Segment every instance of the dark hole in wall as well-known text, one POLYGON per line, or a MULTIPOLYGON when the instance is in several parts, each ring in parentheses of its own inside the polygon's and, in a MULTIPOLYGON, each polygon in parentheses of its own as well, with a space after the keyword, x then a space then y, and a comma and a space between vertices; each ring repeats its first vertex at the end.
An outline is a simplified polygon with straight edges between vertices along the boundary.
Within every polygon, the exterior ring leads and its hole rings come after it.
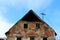
POLYGON ((40 24, 38 23, 36 23, 36 29, 40 28, 40 24))
POLYGON ((33 37, 30 37, 30 40, 35 40, 35 37, 31 36, 33 37))
POLYGON ((21 37, 17 37, 17 40, 22 40, 22 38, 21 37))
POLYGON ((47 40, 47 37, 44 37, 43 40, 47 40))
POLYGON ((27 29, 28 28, 28 24, 24 24, 24 28, 27 29))

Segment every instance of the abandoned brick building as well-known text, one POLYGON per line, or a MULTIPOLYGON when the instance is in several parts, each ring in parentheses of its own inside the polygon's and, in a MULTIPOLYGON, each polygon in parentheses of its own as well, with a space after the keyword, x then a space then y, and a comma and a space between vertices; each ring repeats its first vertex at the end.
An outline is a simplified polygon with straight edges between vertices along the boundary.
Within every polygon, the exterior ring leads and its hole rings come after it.
POLYGON ((13 25, 11 29, 5 33, 7 37, 7 40, 56 40, 55 37, 57 35, 55 31, 45 22, 37 15, 36 14, 33 10, 31 10, 23 17, 14 25, 13 25))

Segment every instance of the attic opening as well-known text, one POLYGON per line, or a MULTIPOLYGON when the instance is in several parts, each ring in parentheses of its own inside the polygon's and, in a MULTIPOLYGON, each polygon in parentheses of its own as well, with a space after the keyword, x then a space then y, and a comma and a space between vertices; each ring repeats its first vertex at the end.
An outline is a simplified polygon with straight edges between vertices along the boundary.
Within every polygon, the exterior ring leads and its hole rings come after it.
POLYGON ((17 40, 22 40, 22 37, 17 37, 17 40))
POLYGON ((36 23, 36 29, 39 29, 40 28, 40 24, 38 23, 36 23))
POLYGON ((24 29, 27 29, 28 28, 28 24, 24 24, 24 29))
POLYGON ((35 37, 31 36, 30 39, 31 40, 35 40, 35 37))
POLYGON ((44 37, 43 40, 47 40, 47 37, 44 37))

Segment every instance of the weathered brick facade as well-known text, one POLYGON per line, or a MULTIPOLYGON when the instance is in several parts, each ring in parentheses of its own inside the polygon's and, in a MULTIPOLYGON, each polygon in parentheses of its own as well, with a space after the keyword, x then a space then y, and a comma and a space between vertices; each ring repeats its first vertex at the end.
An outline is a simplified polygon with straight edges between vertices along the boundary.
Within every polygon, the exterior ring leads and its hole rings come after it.
MULTIPOLYGON (((8 32, 6 32, 7 40, 32 40, 33 39, 33 40, 55 40, 56 32, 46 23, 43 20, 40 19, 40 20, 38 20, 37 21, 33 19, 28 20, 26 19, 26 15, 28 19, 30 18, 28 16, 27 14, 20 20, 15 25, 13 25, 13 27, 8 32), (26 28, 24 28, 24 24, 27 24, 27 27, 26 28), (39 27, 36 28, 36 24, 40 24, 38 25, 39 27), (20 37, 20 39, 16 39, 20 37), (25 19, 23 19, 25 17, 25 19), (30 20, 32 20, 30 21, 30 20), (22 19, 23 19, 23 20, 22 19), (25 19, 26 19, 26 20, 25 19), (27 20, 27 21, 26 21, 27 20), (33 21, 32 21, 33 20, 33 21)), ((38 18, 37 15, 34 14, 34 12, 31 10, 28 13, 29 15, 30 13, 34 15, 30 15, 34 17, 36 16, 38 18)))

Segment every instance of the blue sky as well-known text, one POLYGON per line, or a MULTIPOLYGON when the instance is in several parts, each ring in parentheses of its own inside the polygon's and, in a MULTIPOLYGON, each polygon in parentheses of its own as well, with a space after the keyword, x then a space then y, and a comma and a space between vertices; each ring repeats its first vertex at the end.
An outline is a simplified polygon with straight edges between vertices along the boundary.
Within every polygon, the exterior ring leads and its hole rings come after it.
POLYGON ((60 28, 59 27, 60 27, 59 23, 60 24, 60 0, 0 0, 0 33, 2 36, 9 28, 11 28, 12 25, 15 24, 18 20, 21 19, 31 8, 38 16, 42 18, 42 15, 40 13, 44 13, 47 14, 45 15, 44 20, 46 22, 57 32, 57 36, 60 37, 60 28), (4 29, 4 30, 3 30, 4 29), (2 33, 2 34, 1 34, 2 33))

